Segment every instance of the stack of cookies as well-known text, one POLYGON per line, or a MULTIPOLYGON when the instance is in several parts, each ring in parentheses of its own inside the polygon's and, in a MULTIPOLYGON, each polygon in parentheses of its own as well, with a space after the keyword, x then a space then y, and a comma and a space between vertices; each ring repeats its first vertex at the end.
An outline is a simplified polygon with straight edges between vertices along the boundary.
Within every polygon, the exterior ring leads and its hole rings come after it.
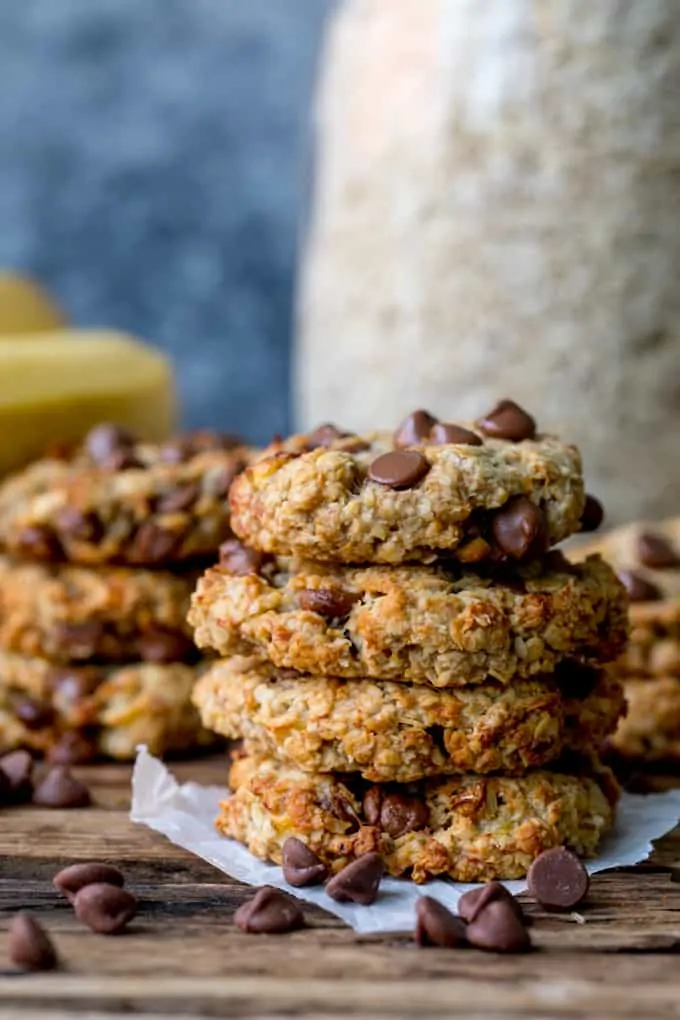
POLYGON ((190 698, 201 665, 186 619, 191 591, 208 555, 214 560, 220 543, 230 534, 226 493, 235 474, 244 466, 244 451, 231 440, 204 432, 182 437, 159 447, 141 443, 119 428, 105 424, 93 430, 72 457, 42 459, 0 486, 0 737, 0 753, 20 746, 58 761, 86 761, 101 754, 122 759, 134 757, 136 745, 144 742, 157 753, 186 750, 213 739, 202 727, 190 698))
POLYGON ((630 524, 604 535, 601 540, 579 550, 580 557, 599 552, 611 562, 628 592, 631 630, 629 646, 614 668, 623 683, 628 708, 609 744, 613 760, 617 765, 622 762, 677 765, 680 761, 680 518, 673 518, 662 522, 630 524))
POLYGON ((597 762, 596 750, 615 726, 622 708, 621 686, 604 667, 624 648, 627 626, 625 592, 609 567, 598 556, 574 566, 550 547, 601 518, 597 503, 584 497, 580 457, 575 447, 536 432, 534 420, 515 404, 506 400, 476 424, 446 424, 421 411, 411 415, 395 433, 346 434, 329 425, 274 445, 234 481, 230 495, 233 531, 242 539, 224 544, 221 562, 199 580, 190 615, 198 645, 221 653, 196 687, 195 700, 207 728, 242 742, 230 770, 231 797, 222 805, 217 827, 262 858, 281 862, 284 841, 296 836, 334 872, 369 852, 378 852, 391 875, 409 874, 418 882, 440 874, 464 881, 522 877, 541 850, 563 844, 591 856, 613 821, 617 792, 613 776, 597 762))

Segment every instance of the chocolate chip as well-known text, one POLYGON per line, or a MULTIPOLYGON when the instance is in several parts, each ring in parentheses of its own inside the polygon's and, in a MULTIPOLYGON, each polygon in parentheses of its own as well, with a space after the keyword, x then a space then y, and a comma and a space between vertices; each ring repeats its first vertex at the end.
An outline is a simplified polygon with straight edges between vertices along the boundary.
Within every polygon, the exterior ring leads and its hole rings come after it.
POLYGON ((586 494, 584 508, 580 523, 582 532, 591 532, 597 530, 603 522, 604 518, 604 509, 600 501, 590 494, 586 494))
POLYGON ((266 886, 257 891, 254 897, 241 905, 234 914, 234 921, 237 927, 245 932, 260 934, 283 934, 304 926, 304 917, 298 903, 283 892, 266 886))
POLYGON ((135 437, 128 431, 116 425, 106 423, 95 427, 86 436, 84 442, 86 451, 95 464, 102 466, 109 462, 112 457, 122 451, 129 451, 136 443, 135 437))
POLYGON ((219 546, 219 563, 231 574, 237 576, 247 575, 252 573, 257 574, 261 568, 264 558, 263 554, 258 551, 245 546, 238 539, 228 539, 219 546))
POLYGON ((53 886, 71 901, 75 898, 76 894, 87 885, 104 883, 111 886, 123 887, 125 880, 121 871, 113 865, 97 862, 85 862, 71 865, 59 871, 53 878, 53 886))
POLYGON ((432 428, 431 435, 431 442, 436 445, 453 444, 476 446, 483 446, 483 439, 475 433, 456 424, 438 423, 432 428))
POLYGON ((46 728, 53 722, 54 714, 53 708, 49 703, 36 701, 27 696, 16 696, 11 699, 11 709, 13 714, 27 729, 32 731, 46 728))
POLYGON ((17 549, 22 556, 42 560, 59 560, 62 555, 62 548, 56 536, 47 526, 37 525, 31 525, 22 528, 17 537, 17 549))
POLYGON ((39 922, 29 913, 21 912, 11 919, 8 929, 8 951, 10 959, 15 965, 26 971, 31 971, 35 972, 53 970, 57 965, 57 954, 51 939, 39 922))
POLYGON ((504 898, 496 898, 488 902, 467 927, 466 934, 469 943, 476 948, 497 952, 522 952, 531 949, 531 941, 527 930, 517 914, 513 904, 504 898))
POLYGON ((498 439, 504 439, 515 442, 534 438, 536 433, 536 424, 534 419, 515 402, 508 399, 503 399, 487 415, 477 421, 477 425, 487 436, 498 439))
POLYGON ((85 734, 75 730, 70 730, 61 734, 57 742, 50 747, 46 754, 47 761, 51 764, 68 765, 78 764, 89 762, 98 757, 98 750, 95 738, 90 738, 85 734))
POLYGON ((374 902, 378 894, 380 882, 384 872, 384 863, 382 858, 378 853, 370 852, 363 855, 350 863, 329 880, 325 888, 328 895, 333 899, 339 902, 353 902, 362 905, 369 905, 374 902))
POLYGON ((589 887, 589 875, 581 860, 573 853, 564 847, 556 847, 543 852, 533 862, 527 875, 527 883, 529 891, 535 900, 548 910, 567 910, 573 908, 585 898, 589 887))
POLYGON ((639 535, 636 542, 637 555, 642 565, 652 569, 665 569, 680 566, 680 556, 670 541, 663 536, 647 532, 639 535))
POLYGON ((178 543, 178 536, 174 533, 164 529, 153 521, 146 521, 139 526, 135 536, 132 551, 131 561, 139 563, 152 564, 160 563, 169 559, 174 551, 178 543))
POLYGON ((394 435, 394 445, 400 448, 424 444, 429 441, 432 428, 437 424, 437 419, 425 410, 416 410, 406 417, 399 426, 394 435))
POLYGON ((516 560, 539 555, 545 551, 547 544, 545 518, 543 512, 530 500, 523 496, 517 496, 508 501, 493 517, 491 528, 493 536, 501 552, 516 560))
POLYGON ((521 905, 501 883, 492 881, 479 888, 472 889, 462 895, 458 903, 458 910, 461 917, 468 923, 474 922, 480 913, 492 902, 499 899, 504 900, 510 905, 520 921, 525 922, 524 914, 521 905))
POLYGON ((3 799, 11 803, 22 803, 30 801, 33 791, 33 780, 34 760, 27 750, 16 750, 0 757, 0 770, 6 778, 8 784, 3 791, 3 799))
POLYGON ((95 653, 102 639, 104 632, 103 624, 95 619, 76 623, 59 623, 56 627, 56 633, 59 643, 67 647, 70 659, 80 659, 91 658, 95 653))
POLYGON ((441 903, 429 896, 421 896, 416 903, 416 926, 414 936, 416 943, 421 946, 435 946, 449 948, 458 948, 466 943, 465 925, 461 918, 454 915, 441 903))
POLYGON ((93 931, 102 934, 115 934, 123 929, 135 917, 137 910, 137 900, 132 894, 116 885, 100 882, 83 885, 72 900, 76 917, 93 931))
POLYGON ((54 765, 34 790, 32 800, 34 804, 50 808, 74 808, 89 805, 91 801, 90 794, 87 786, 71 774, 70 770, 64 765, 54 765))
POLYGON ((429 810, 422 798, 398 793, 384 793, 380 786, 376 785, 367 791, 363 799, 363 811, 368 824, 380 826, 386 833, 395 838, 407 832, 422 830, 429 825, 429 810))
POLYGON ((100 540, 103 534, 102 524, 95 514, 84 512, 75 507, 66 506, 59 511, 56 518, 57 526, 60 533, 64 538, 87 542, 96 542, 100 540))
POLYGON ((141 659, 146 662, 163 663, 184 661, 192 656, 194 647, 189 638, 181 634, 164 631, 160 629, 152 629, 147 631, 139 637, 136 643, 141 659))
POLYGON ((304 843, 295 837, 290 837, 284 841, 282 849, 282 868, 285 879, 290 884, 296 887, 310 886, 322 883, 327 878, 328 870, 315 853, 304 843))
POLYGON ((336 426, 330 423, 326 423, 319 426, 307 435, 305 445, 307 450, 311 450, 322 447, 327 448, 331 446, 335 441, 351 435, 350 433, 339 430, 336 426))
POLYGON ((368 478, 378 484, 398 490, 411 488, 421 480, 430 470, 429 462, 418 451, 406 450, 389 452, 380 456, 373 461, 368 470, 368 478))
POLYGON ((160 513, 175 513, 184 512, 194 505, 201 493, 201 488, 199 482, 189 482, 177 486, 158 498, 156 505, 156 510, 160 513))
POLYGON ((627 591, 630 602, 635 603, 649 601, 657 601, 662 598, 662 594, 660 590, 657 586, 634 571, 630 570, 619 570, 617 575, 627 591))
POLYGON ((218 433, 208 430, 203 430, 199 432, 190 433, 176 437, 172 440, 162 445, 159 450, 159 458, 162 462, 176 464, 186 462, 198 454, 212 450, 230 450, 243 445, 243 440, 235 435, 218 433))
POLYGON ((345 589, 335 587, 331 588, 303 589, 298 593, 298 602, 301 609, 317 613, 329 619, 336 619, 346 617, 350 612, 354 604, 359 600, 360 596, 345 589))

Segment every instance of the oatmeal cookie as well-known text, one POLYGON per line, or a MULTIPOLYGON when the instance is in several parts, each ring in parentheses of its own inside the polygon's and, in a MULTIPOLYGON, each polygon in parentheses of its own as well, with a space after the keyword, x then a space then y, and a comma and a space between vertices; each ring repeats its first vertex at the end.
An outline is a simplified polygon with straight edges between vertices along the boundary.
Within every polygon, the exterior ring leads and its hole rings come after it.
POLYGON ((346 563, 376 563, 429 562, 444 553, 463 562, 530 559, 579 530, 585 504, 579 450, 551 436, 537 434, 529 416, 516 407, 517 428, 497 414, 464 426, 438 423, 423 412, 412 414, 396 433, 374 432, 361 436, 346 435, 327 425, 314 433, 294 436, 270 449, 238 478, 230 492, 233 531, 253 548, 270 553, 346 563))
POLYGON ((514 776, 556 760, 566 748, 592 755, 615 726, 624 704, 620 684, 600 670, 574 666, 583 698, 564 699, 555 678, 520 680, 509 686, 489 683, 452 691, 385 681, 332 679, 325 677, 291 676, 270 666, 258 666, 247 660, 232 659, 213 664, 195 687, 194 699, 206 728, 233 739, 245 739, 245 750, 261 757, 270 756, 308 772, 358 772, 370 782, 408 782, 435 775, 500 772, 514 776))
POLYGON ((640 679, 646 677, 680 677, 680 516, 662 522, 630 524, 606 534, 596 542, 574 550, 573 558, 582 558, 595 550, 612 564, 626 587, 630 601, 629 613, 631 630, 629 645, 616 666, 622 676, 640 679))
POLYGON ((602 837, 613 825, 618 788, 609 769, 569 775, 558 771, 536 771, 519 778, 470 776, 426 781, 416 785, 375 786, 325 774, 310 774, 266 760, 245 758, 236 761, 229 776, 234 793, 222 803, 216 825, 220 832, 245 844, 256 857, 280 863, 282 845, 289 836, 301 839, 335 872, 361 854, 373 851, 382 854, 389 875, 410 875, 418 883, 439 875, 466 882, 522 878, 534 859, 545 849, 565 845, 584 857, 595 855, 602 837))
POLYGON ((569 565, 559 553, 550 553, 546 560, 500 575, 473 573, 452 562, 446 566, 342 567, 261 557, 232 541, 224 547, 223 564, 209 569, 198 584, 189 618, 199 647, 213 649, 223 655, 256 655, 282 668, 345 678, 363 677, 458 687, 492 678, 506 684, 523 677, 552 672, 558 662, 579 655, 604 662, 614 659, 624 648, 627 631, 625 592, 610 568, 596 556, 579 565, 569 565))
POLYGON ((104 566, 96 570, 79 566, 13 562, 0 555, 0 648, 29 656, 44 657, 58 663, 98 660, 113 662, 139 660, 161 662, 194 660, 198 657, 186 616, 195 575, 178 576, 166 572, 104 566))
POLYGON ((614 735, 607 743, 616 755, 622 758, 655 764, 667 763, 676 766, 680 763, 680 678, 676 676, 629 679, 624 680, 624 688, 627 705, 627 713, 621 721, 614 735))
POLYGON ((0 485, 0 542, 8 552, 33 560, 48 561, 68 560, 80 564, 120 563, 144 566, 157 566, 214 553, 230 532, 226 495, 233 478, 244 467, 250 453, 243 446, 220 445, 218 437, 208 438, 185 437, 159 447, 141 443, 112 426, 101 426, 91 432, 82 450, 69 460, 48 459, 38 462, 0 485))
POLYGON ((191 701, 191 691, 201 668, 178 663, 166 664, 142 663, 110 668, 88 667, 59 668, 44 660, 0 651, 0 753, 22 746, 57 759, 87 760, 103 755, 119 759, 134 759, 137 744, 144 743, 155 754, 193 749, 214 742, 214 737, 203 729, 191 701))

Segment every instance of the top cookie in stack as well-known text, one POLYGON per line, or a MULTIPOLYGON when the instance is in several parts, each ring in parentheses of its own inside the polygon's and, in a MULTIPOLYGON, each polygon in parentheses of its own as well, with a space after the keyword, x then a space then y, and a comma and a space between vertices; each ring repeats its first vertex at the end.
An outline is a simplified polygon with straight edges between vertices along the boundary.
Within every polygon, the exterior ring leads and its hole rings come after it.
POLYGON ((243 542, 225 543, 221 562, 200 579, 190 613, 198 644, 226 655, 198 683, 194 697, 207 727, 244 742, 244 754, 231 768, 232 797, 225 803, 217 826, 259 855, 279 862, 286 837, 301 838, 333 871, 369 850, 380 852, 391 874, 411 873, 418 882, 439 873, 463 880, 521 877, 541 850, 561 843, 590 855, 613 820, 616 786, 595 759, 598 746, 615 725, 623 705, 620 685, 601 667, 620 652, 626 637, 625 594, 611 570, 597 557, 575 567, 549 548, 602 516, 597 503, 584 497, 579 451, 553 437, 538 434, 532 417, 508 400, 474 424, 441 423, 422 410, 411 415, 394 434, 348 435, 329 425, 276 444, 234 481, 230 493, 233 529, 243 542))
POLYGON ((103 424, 90 432, 81 448, 70 457, 53 457, 37 462, 0 486, 0 541, 7 555, 0 557, 0 751, 22 745, 55 758, 86 759, 101 753, 126 758, 134 756, 136 743, 145 742, 156 751, 181 750, 206 741, 189 698, 197 673, 198 654, 185 618, 198 570, 194 558, 215 555, 221 541, 230 534, 226 494, 232 479, 245 464, 247 451, 234 440, 207 432, 184 436, 160 446, 140 442, 118 427, 103 424))

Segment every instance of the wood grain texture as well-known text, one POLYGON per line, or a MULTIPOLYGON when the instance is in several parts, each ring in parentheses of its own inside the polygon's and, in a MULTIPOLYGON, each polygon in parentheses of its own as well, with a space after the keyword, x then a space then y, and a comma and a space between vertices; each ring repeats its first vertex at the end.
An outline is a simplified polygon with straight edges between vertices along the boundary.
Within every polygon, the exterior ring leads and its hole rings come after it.
MULTIPOLYGON (((534 954, 506 957, 472 951, 418 950, 406 935, 388 939, 355 935, 336 918, 306 904, 307 929, 282 937, 248 936, 235 930, 231 915, 250 892, 158 835, 127 820, 129 769, 120 765, 79 769, 92 788, 96 804, 92 808, 69 812, 32 808, 5 809, 0 816, 0 1015, 4 1020, 135 1017, 318 1017, 324 1020, 448 1017, 531 1018, 678 1016, 680 984, 676 962, 680 939, 680 829, 661 840, 650 862, 596 877, 580 915, 547 915, 532 903, 534 954), (53 890, 50 879, 62 865, 87 858, 120 862, 140 903, 139 916, 126 934, 109 938, 93 935, 76 920, 68 903, 53 890), (7 961, 6 931, 10 918, 19 909, 31 909, 55 939, 63 966, 58 972, 41 975, 14 974, 7 961)), ((218 759, 175 765, 178 777, 213 783, 224 782, 224 763, 218 759)), ((674 781, 662 777, 653 782, 658 788, 674 781)))

